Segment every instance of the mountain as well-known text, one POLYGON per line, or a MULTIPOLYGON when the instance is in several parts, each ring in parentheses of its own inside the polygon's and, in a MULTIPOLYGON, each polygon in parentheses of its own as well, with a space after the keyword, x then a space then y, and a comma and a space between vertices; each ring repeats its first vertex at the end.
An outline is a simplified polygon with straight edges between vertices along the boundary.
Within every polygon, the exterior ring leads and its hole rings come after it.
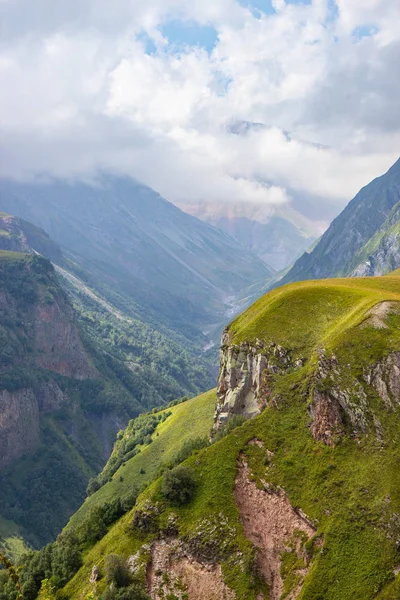
MULTIPOLYGON (((91 343, 79 326, 76 314, 50 262, 42 256, 0 251, 0 491, 0 535, 14 541, 17 534, 29 543, 39 546, 53 538, 84 498, 88 479, 102 468, 109 455, 115 434, 133 416, 152 406, 153 395, 144 396, 137 377, 119 360, 91 343)), ((3 216, 3 227, 14 227, 17 221, 3 216)), ((2 546, 7 546, 7 540, 2 539, 2 546)))
POLYGON ((246 203, 238 204, 227 203, 215 204, 203 202, 196 204, 180 204, 182 210, 220 229, 231 236, 277 271, 281 271, 293 263, 302 253, 308 249, 320 234, 320 230, 316 225, 296 211, 282 208, 278 209, 267 205, 246 203))
MULTIPOLYGON (((398 550, 400 499, 398 472, 398 446, 400 442, 400 273, 395 271, 391 276, 302 282, 284 286, 265 295, 229 325, 223 333, 218 390, 134 420, 117 439, 111 459, 97 482, 101 487, 91 495, 54 544, 25 558, 21 578, 24 599, 34 600, 43 578, 42 593, 55 593, 75 600, 91 594, 105 598, 172 598, 180 600, 257 599, 392 600, 399 597, 400 583, 398 550), (137 502, 131 510, 119 501, 125 490, 134 490, 137 502), (211 443, 208 435, 217 406, 211 443)), ((11 585, 3 576, 0 587, 11 585)))
POLYGON ((193 348, 179 336, 168 328, 156 329, 145 322, 129 316, 129 310, 134 313, 135 308, 126 300, 122 309, 118 308, 113 301, 117 294, 111 294, 110 300, 106 301, 96 289, 89 288, 82 280, 73 274, 76 269, 75 265, 66 259, 57 244, 41 229, 28 222, 13 216, 2 214, 0 218, 0 250, 10 250, 24 253, 41 254, 54 262, 61 286, 66 290, 75 310, 77 322, 81 330, 95 347, 123 362, 130 369, 135 380, 136 393, 140 403, 146 406, 162 405, 186 394, 195 395, 212 383, 209 363, 200 359, 195 364, 194 357, 198 358, 200 351, 193 348))
POLYGON ((361 276, 384 275, 400 267, 400 203, 397 203, 389 214, 388 218, 377 232, 357 254, 353 260, 353 265, 357 265, 351 274, 354 276, 361 276))
POLYGON ((61 248, 64 254, 76 267, 75 274, 85 279, 85 283, 109 296, 114 290, 121 297, 136 305, 136 316, 154 324, 174 330, 193 342, 207 344, 203 331, 223 322, 233 298, 245 288, 259 281, 263 284, 273 276, 273 270, 229 236, 182 211, 162 198, 152 190, 129 179, 104 176, 95 184, 49 181, 30 184, 4 180, 0 181, 0 209, 23 218, 44 229, 61 248))
MULTIPOLYGON (((280 282, 281 284, 308 279, 329 277, 348 276, 356 272, 357 268, 368 258, 368 244, 372 242, 372 249, 377 240, 371 241, 381 228, 389 229, 395 217, 391 212, 400 200, 400 159, 391 168, 385 175, 379 177, 363 188, 336 219, 332 223, 312 252, 303 254, 288 273, 280 282), (357 256, 359 261, 357 265, 357 256)), ((391 271, 389 263, 385 271, 391 271)), ((360 273, 366 272, 361 269, 360 273)))
POLYGON ((24 253, 35 253, 40 254, 52 261, 62 265, 65 261, 60 248, 45 231, 24 220, 5 213, 0 213, 0 250, 24 253))

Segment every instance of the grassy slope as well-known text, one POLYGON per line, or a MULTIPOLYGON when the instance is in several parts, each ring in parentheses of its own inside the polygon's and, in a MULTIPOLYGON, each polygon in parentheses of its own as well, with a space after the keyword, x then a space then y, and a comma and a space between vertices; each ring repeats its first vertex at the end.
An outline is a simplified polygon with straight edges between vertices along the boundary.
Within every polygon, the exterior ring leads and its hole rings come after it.
POLYGON ((17 524, 0 516, 0 529, 1 533, 0 542, 0 548, 10 556, 17 558, 17 559, 27 551, 27 548, 22 537, 23 531, 17 524))
POLYGON ((212 425, 215 406, 215 390, 213 390, 165 411, 173 413, 165 421, 158 426, 156 431, 153 435, 153 441, 150 445, 142 447, 140 453, 132 458, 116 472, 110 481, 94 494, 87 499, 79 510, 72 518, 68 527, 75 527, 81 523, 88 511, 111 500, 117 496, 123 496, 128 494, 133 484, 139 482, 143 486, 153 479, 156 472, 160 466, 170 461, 181 446, 189 439, 208 435, 212 425), (142 469, 146 473, 141 473, 142 469))
MULTIPOLYGON (((400 598, 400 585, 392 573, 400 562, 395 540, 400 537, 400 526, 393 516, 400 513, 399 447, 400 443, 400 415, 398 411, 389 412, 372 389, 367 389, 369 404, 379 417, 385 440, 380 443, 372 433, 357 439, 345 437, 334 449, 315 442, 309 433, 308 389, 313 373, 313 360, 309 360, 302 369, 277 378, 274 390, 283 398, 277 407, 270 408, 217 443, 189 459, 198 484, 196 496, 187 507, 172 510, 179 515, 180 535, 191 535, 198 526, 205 528, 204 520, 214 516, 219 522, 222 513, 235 533, 231 556, 222 563, 226 582, 236 590, 238 599, 255 600, 257 588, 250 575, 252 548, 244 537, 232 493, 239 451, 245 451, 256 480, 261 478, 286 490, 293 506, 301 508, 315 523, 324 540, 324 551, 316 550, 312 567, 301 594, 301 600, 371 600, 378 597, 386 600, 400 598), (265 461, 265 449, 247 444, 254 437, 260 438, 273 454, 271 462, 265 461), (241 561, 235 560, 237 550, 243 553, 241 561)), ((393 275, 384 278, 311 282, 291 285, 265 296, 231 324, 234 342, 262 338, 294 349, 297 353, 310 358, 321 344, 332 349, 353 374, 358 374, 362 367, 400 347, 400 315, 392 315, 387 318, 388 329, 358 328, 371 307, 382 300, 400 300, 400 278, 393 275)), ((84 565, 65 590, 75 599, 90 591, 88 580, 93 563, 101 567, 107 553, 116 552, 129 556, 150 539, 139 535, 131 526, 134 509, 116 524, 103 539, 86 556, 84 565)), ((161 497, 159 480, 149 486, 137 501, 139 509, 149 497, 162 508, 161 522, 166 520, 171 510, 161 497)), ((189 412, 182 428, 191 431, 194 416, 189 412)), ((218 530, 223 544, 230 533, 218 530)))
POLYGON ((273 341, 293 350, 294 354, 302 355, 308 358, 319 344, 329 348, 341 332, 356 325, 365 317, 365 313, 376 304, 385 300, 400 301, 400 286, 398 277, 392 275, 380 278, 338 279, 302 282, 288 285, 277 289, 262 297, 250 308, 234 320, 230 327, 233 343, 244 341, 254 341, 258 338, 267 341, 273 341))

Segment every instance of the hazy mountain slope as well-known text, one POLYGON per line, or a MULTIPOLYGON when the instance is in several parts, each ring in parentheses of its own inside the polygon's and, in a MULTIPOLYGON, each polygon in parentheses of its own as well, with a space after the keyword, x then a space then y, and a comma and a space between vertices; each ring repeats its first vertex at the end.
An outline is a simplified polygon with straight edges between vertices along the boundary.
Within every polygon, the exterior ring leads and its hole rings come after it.
MULTIPOLYGON (((113 500, 116 497, 127 494, 134 489, 139 489, 153 480, 160 468, 168 466, 175 458, 177 454, 185 444, 201 439, 207 438, 212 426, 215 409, 215 389, 163 411, 163 414, 168 414, 167 419, 159 425, 152 435, 152 444, 138 446, 139 452, 130 458, 123 455, 122 465, 117 469, 113 468, 114 472, 108 481, 97 491, 88 497, 82 506, 73 516, 68 525, 68 529, 75 528, 80 525, 91 510, 113 500), (190 420, 191 426, 187 427, 190 420)), ((118 440, 113 453, 102 473, 108 473, 108 468, 113 462, 113 457, 122 446, 127 446, 129 441, 132 437, 132 422, 118 440)))
POLYGON ((44 256, 50 260, 62 265, 65 261, 60 248, 50 237, 45 231, 24 220, 5 213, 0 213, 0 250, 27 253, 31 253, 35 252, 44 256))
POLYGON ((309 254, 304 254, 295 264, 286 276, 281 280, 280 284, 307 279, 342 276, 350 275, 355 269, 354 258, 384 224, 394 206, 400 201, 400 159, 386 174, 376 179, 361 190, 338 217, 334 220, 313 251, 309 254))
POLYGON ((351 276, 363 276, 384 275, 394 270, 400 266, 400 203, 397 203, 392 210, 385 222, 379 230, 357 254, 352 262, 354 269, 351 276))
POLYGON ((20 525, 25 539, 40 545, 54 537, 83 499, 88 479, 101 468, 109 454, 111 441, 118 430, 128 422, 129 418, 153 405, 153 396, 148 384, 149 395, 142 393, 146 384, 145 377, 138 385, 138 378, 126 368, 123 362, 91 344, 79 328, 74 310, 49 261, 42 257, 8 252, 0 252, 0 496, 1 517, 20 525))
POLYGON ((22 184, 3 180, 0 184, 0 209, 16 214, 45 229, 62 248, 67 257, 90 274, 92 280, 114 289, 146 309, 155 318, 177 331, 184 332, 188 324, 199 331, 209 324, 214 324, 224 319, 224 299, 259 281, 265 282, 273 272, 259 259, 222 232, 184 213, 150 189, 128 179, 103 177, 97 187, 80 183, 70 184, 59 181, 33 184, 22 184))
MULTIPOLYGON (((2 215, 0 219, 0 250, 13 250, 21 252, 40 253, 56 262, 58 272, 61 276, 60 282, 67 291, 76 311, 80 328, 97 349, 101 349, 125 364, 131 370, 131 378, 135 381, 136 396, 144 406, 162 405, 170 401, 188 394, 197 394, 213 383, 210 364, 200 357, 202 346, 192 344, 184 337, 165 326, 152 325, 151 318, 141 314, 133 303, 128 299, 118 304, 118 294, 108 292, 109 301, 104 300, 97 289, 90 289, 82 280, 70 272, 76 270, 75 265, 65 259, 59 247, 44 231, 21 219, 8 215, 2 215), (113 304, 115 298, 120 309, 113 304)), ((86 273, 79 272, 84 279, 86 273)), ((187 337, 194 336, 189 332, 187 337)))
POLYGON ((279 272, 293 263, 304 251, 308 249, 319 234, 315 225, 297 212, 283 209, 276 209, 258 204, 245 203, 241 204, 222 203, 217 205, 205 202, 198 204, 181 204, 181 208, 187 212, 220 229, 227 233, 279 272))
MULTIPOLYGON (((223 337, 218 395, 219 419, 224 415, 232 427, 252 404, 261 413, 225 435, 219 430, 220 440, 196 452, 183 463, 195 486, 191 498, 180 504, 170 499, 164 476, 146 487, 133 509, 112 525, 101 540, 84 546, 83 564, 64 589, 70 598, 79 598, 94 591, 99 595, 109 585, 105 577, 107 556, 116 553, 131 567, 130 583, 147 590, 153 600, 168 597, 208 600, 215 598, 260 599, 341 600, 395 598, 399 588, 397 539, 400 496, 397 448, 400 441, 400 279, 398 275, 378 278, 341 279, 293 284, 268 293, 229 326, 223 337)), ((25 587, 43 572, 30 561, 22 575, 25 587)), ((181 448, 179 435, 167 445, 170 456, 181 448)), ((169 415, 152 435, 154 444, 168 424, 169 415)), ((65 540, 60 540, 50 552, 60 557, 65 540)), ((187 431, 194 425, 191 413, 186 411, 187 431)), ((94 511, 88 520, 98 528, 94 511)), ((79 532, 74 549, 80 553, 79 532)), ((129 593, 129 587, 117 593, 129 593)))

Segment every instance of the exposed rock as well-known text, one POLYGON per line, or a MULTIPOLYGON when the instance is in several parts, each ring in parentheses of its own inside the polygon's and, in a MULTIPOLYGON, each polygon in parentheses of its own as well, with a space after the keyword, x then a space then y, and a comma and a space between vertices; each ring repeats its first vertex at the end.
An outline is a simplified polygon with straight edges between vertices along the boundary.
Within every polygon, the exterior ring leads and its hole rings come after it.
POLYGON ((0 391, 0 468, 3 468, 18 458, 25 454, 33 451, 39 443, 39 436, 40 432, 39 421, 39 403, 32 389, 25 389, 13 393, 6 390, 0 391))
POLYGON ((283 583, 281 573, 282 552, 289 551, 296 553, 301 565, 296 571, 295 585, 285 597, 289 600, 297 598, 301 590, 302 584, 310 566, 304 552, 304 541, 309 540, 315 533, 315 529, 305 515, 299 511, 295 511, 284 492, 269 492, 259 489, 252 479, 249 467, 242 457, 240 461, 235 486, 235 498, 241 517, 242 523, 246 537, 252 542, 257 549, 257 563, 260 571, 269 587, 269 599, 274 600, 280 600, 283 592, 283 583))
POLYGON ((93 584, 97 583, 97 582, 100 578, 100 572, 97 566, 95 565, 93 565, 91 573, 89 580, 90 583, 93 584))
POLYGON ((244 342, 239 345, 226 345, 230 338, 226 329, 223 334, 220 355, 220 371, 217 394, 218 399, 215 417, 215 428, 217 429, 228 421, 231 416, 238 415, 248 419, 258 415, 267 405, 270 399, 271 391, 268 380, 269 376, 285 371, 291 364, 291 359, 289 351, 278 345, 271 343, 267 346, 258 339, 254 345, 244 342))
POLYGON ((360 326, 363 327, 371 326, 375 328, 382 329, 388 329, 388 325, 386 323, 386 319, 388 315, 392 312, 396 312, 400 310, 400 306, 398 302, 392 302, 384 301, 376 305, 367 313, 367 317, 360 326))
POLYGON ((367 428, 367 421, 369 412, 366 394, 358 379, 352 378, 349 386, 349 375, 346 379, 342 377, 338 361, 334 355, 328 356, 322 348, 319 352, 319 360, 312 392, 312 398, 310 406, 311 419, 311 431, 315 439, 332 446, 337 438, 344 434, 349 423, 351 429, 351 433, 355 434, 365 432, 367 428))
POLYGON ((150 596, 153 600, 159 600, 170 597, 179 600, 187 599, 192 600, 234 600, 236 594, 224 584, 221 566, 217 564, 201 562, 185 550, 182 542, 175 540, 161 540, 151 545, 151 560, 147 569, 147 585, 150 596))
POLYGON ((369 385, 373 386, 388 408, 394 408, 400 404, 400 352, 394 352, 364 373, 365 380, 369 385))
POLYGON ((400 232, 399 228, 400 212, 400 203, 397 203, 392 210, 388 217, 379 230, 361 252, 355 258, 355 263, 359 265, 352 271, 351 275, 357 277, 386 275, 400 266, 400 232))
POLYGON ((34 320, 35 324, 35 345, 38 355, 37 361, 40 367, 45 368, 65 376, 77 379, 95 378, 99 376, 98 372, 92 366, 82 343, 78 330, 74 321, 73 311, 61 293, 51 303, 41 302, 35 308, 34 320))

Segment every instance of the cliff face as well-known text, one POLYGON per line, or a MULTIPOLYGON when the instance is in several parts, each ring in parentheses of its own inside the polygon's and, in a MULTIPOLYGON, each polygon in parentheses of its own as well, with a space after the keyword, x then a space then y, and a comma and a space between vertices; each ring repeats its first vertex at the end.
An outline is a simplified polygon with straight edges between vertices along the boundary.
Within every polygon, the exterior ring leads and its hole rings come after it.
POLYGON ((244 342, 239 345, 229 343, 229 333, 226 329, 222 338, 220 354, 220 372, 218 380, 217 396, 218 400, 215 417, 215 429, 225 424, 234 415, 242 416, 247 419, 258 415, 268 404, 273 398, 273 391, 270 381, 270 377, 283 372, 290 367, 298 368, 303 365, 300 359, 293 365, 290 353, 284 348, 274 343, 264 344, 261 340, 257 340, 255 344, 244 342))
POLYGON ((50 264, 39 258, 28 258, 13 262, 6 257, 1 265, 6 281, 0 296, 0 320, 3 337, 3 350, 0 372, 3 384, 0 389, 0 469, 6 466, 22 456, 31 453, 38 447, 40 440, 40 415, 57 411, 69 402, 69 395, 61 390, 59 382, 52 380, 51 372, 70 378, 79 380, 99 378, 99 374, 92 364, 88 354, 84 347, 74 319, 73 311, 63 291, 57 287, 50 264), (24 289, 18 295, 18 281, 29 290, 28 298, 23 299, 24 289), (7 286, 7 279, 14 276, 16 287, 7 286))
MULTIPOLYGON (((220 373, 218 383, 214 428, 218 429, 236 415, 249 419, 258 415, 268 406, 278 405, 281 399, 275 383, 281 378, 302 369, 304 383, 304 402, 307 403, 310 417, 309 428, 314 439, 332 447, 346 434, 357 437, 371 430, 378 440, 382 438, 382 429, 378 414, 371 401, 375 397, 387 409, 394 410, 400 405, 400 351, 378 353, 360 369, 360 364, 346 364, 331 351, 327 351, 319 345, 311 357, 294 359, 295 349, 288 349, 272 341, 264 341, 232 343, 232 335, 228 327, 223 333, 220 354, 220 373)), ((357 327, 354 333, 371 331, 373 336, 380 336, 390 340, 391 326, 397 331, 397 321, 393 325, 387 320, 391 317, 397 319, 399 314, 399 304, 395 302, 380 302, 366 313, 364 321, 357 327)), ((351 337, 344 347, 351 343, 351 337)), ((339 352, 344 350, 339 346, 339 352)))
POLYGON ((42 301, 37 304, 34 311, 35 333, 35 348, 37 356, 37 362, 40 367, 53 371, 61 375, 77 379, 98 378, 100 373, 93 367, 83 346, 81 338, 75 323, 72 308, 60 293, 51 305, 42 301))
POLYGON ((108 364, 101 353, 83 338, 67 295, 61 287, 51 263, 40 256, 0 251, 0 515, 22 526, 26 538, 33 544, 41 544, 54 537, 83 500, 88 479, 101 469, 110 452, 112 441, 117 431, 128 423, 129 418, 138 414, 140 407, 129 389, 119 379, 120 375, 129 383, 129 375, 121 364, 113 371, 113 363, 108 364))

